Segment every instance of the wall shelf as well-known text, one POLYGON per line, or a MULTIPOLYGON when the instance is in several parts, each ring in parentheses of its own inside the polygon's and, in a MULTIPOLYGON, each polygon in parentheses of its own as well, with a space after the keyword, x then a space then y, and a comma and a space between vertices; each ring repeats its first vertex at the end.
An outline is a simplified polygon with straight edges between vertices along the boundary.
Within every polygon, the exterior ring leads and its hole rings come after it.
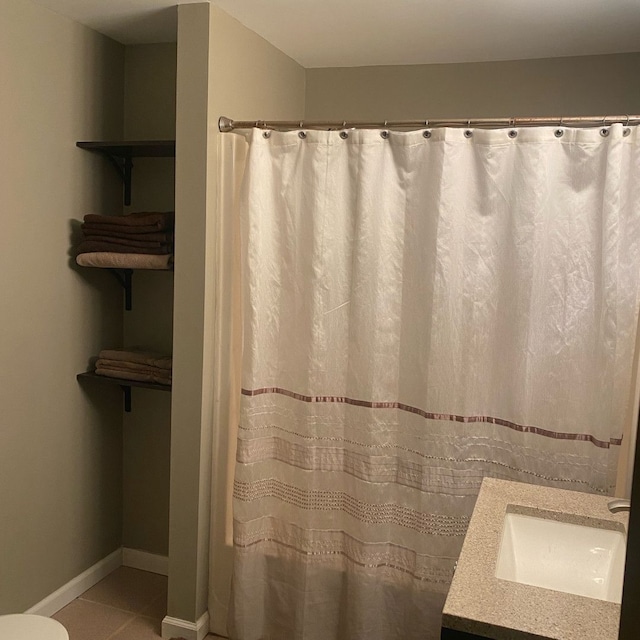
POLYGON ((123 392, 124 406, 125 412, 131 412, 131 388, 134 387, 150 389, 167 392, 171 392, 172 386, 168 385, 135 381, 110 377, 96 374, 95 371, 88 371, 76 375, 78 381, 91 380, 111 385, 119 386, 123 392))
POLYGON ((80 148, 101 154, 107 158, 116 169, 124 184, 124 204, 127 206, 131 204, 131 179, 133 164, 132 158, 149 157, 175 157, 175 140, 151 140, 147 141, 92 142, 88 141, 77 142, 76 145, 80 148))

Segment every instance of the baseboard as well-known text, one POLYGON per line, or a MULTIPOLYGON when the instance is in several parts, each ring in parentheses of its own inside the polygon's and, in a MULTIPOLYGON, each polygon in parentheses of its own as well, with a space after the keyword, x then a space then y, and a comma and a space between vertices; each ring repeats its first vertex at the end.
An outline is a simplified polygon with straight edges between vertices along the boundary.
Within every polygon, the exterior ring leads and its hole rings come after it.
POLYGON ((170 640, 174 638, 178 638, 186 640, 203 640, 209 632, 209 615, 206 611, 195 623, 167 616, 162 620, 162 638, 165 640, 170 640))
POLYGON ((122 547, 122 565, 128 567, 134 568, 166 576, 168 576, 168 557, 150 553, 140 550, 122 547))
POLYGON ((122 565, 122 549, 120 548, 115 551, 95 564, 26 611, 25 613, 45 616, 49 617, 64 607, 122 565))

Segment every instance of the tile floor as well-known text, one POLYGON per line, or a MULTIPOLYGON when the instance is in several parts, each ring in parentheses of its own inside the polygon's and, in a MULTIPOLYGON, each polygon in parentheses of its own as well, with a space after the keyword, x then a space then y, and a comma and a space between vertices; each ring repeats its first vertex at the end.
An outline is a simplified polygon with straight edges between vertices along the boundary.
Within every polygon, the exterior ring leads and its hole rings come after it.
MULTIPOLYGON (((66 627, 70 640, 159 640, 161 636, 161 622, 166 613, 167 587, 167 577, 127 567, 121 567, 52 616, 66 627)), ((207 640, 216 640, 218 636, 209 635, 207 640)))
POLYGON ((104 579, 61 610, 52 616, 66 627, 71 640, 158 640, 161 636, 161 621, 166 613, 167 577, 126 567, 121 567, 104 579))

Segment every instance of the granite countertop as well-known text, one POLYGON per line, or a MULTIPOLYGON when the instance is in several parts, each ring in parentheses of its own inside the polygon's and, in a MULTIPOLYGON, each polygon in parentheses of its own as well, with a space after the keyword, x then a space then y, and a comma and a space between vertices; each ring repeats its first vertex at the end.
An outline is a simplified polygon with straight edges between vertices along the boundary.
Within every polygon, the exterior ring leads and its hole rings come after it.
POLYGON ((483 482, 473 514, 443 612, 443 627, 497 640, 617 640, 621 606, 616 603, 495 578, 496 563, 501 542, 504 517, 507 510, 535 515, 536 510, 543 517, 593 526, 593 519, 603 521, 602 527, 627 531, 628 513, 611 514, 607 507, 610 497, 487 478, 483 482))

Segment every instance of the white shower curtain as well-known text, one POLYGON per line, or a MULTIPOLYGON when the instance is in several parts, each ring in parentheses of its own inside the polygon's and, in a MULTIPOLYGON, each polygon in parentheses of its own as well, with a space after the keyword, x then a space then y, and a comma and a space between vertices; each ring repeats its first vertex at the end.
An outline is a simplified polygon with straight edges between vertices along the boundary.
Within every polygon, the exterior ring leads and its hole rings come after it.
POLYGON ((441 609, 482 478, 488 476, 606 494, 613 490, 622 429, 629 398, 639 299, 640 233, 640 155, 637 129, 616 125, 600 129, 435 130, 410 132, 350 131, 345 139, 337 132, 252 132, 243 188, 243 299, 244 333, 241 411, 234 490, 234 568, 230 635, 237 640, 419 640, 438 638, 441 609))

